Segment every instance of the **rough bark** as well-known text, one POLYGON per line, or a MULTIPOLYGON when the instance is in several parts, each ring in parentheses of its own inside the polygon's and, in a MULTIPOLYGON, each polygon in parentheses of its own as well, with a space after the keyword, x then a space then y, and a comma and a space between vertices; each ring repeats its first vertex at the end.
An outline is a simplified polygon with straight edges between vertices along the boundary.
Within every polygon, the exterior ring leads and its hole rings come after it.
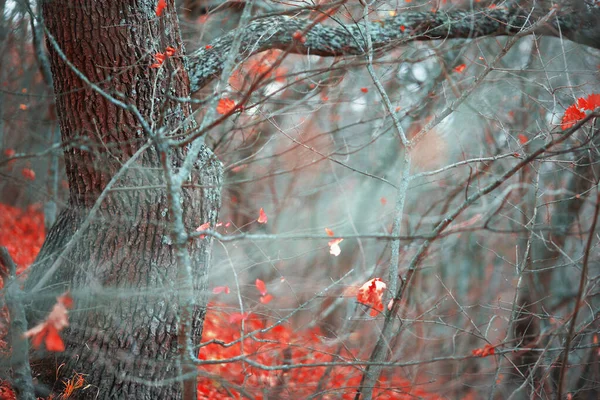
MULTIPOLYGON (((363 22, 343 25, 324 25, 301 17, 275 16, 255 20, 247 26, 224 35, 207 46, 189 54, 192 93, 199 90, 220 73, 234 38, 240 35, 243 39, 240 59, 271 49, 282 49, 292 53, 325 56, 344 56, 361 55, 366 52, 366 40, 363 35, 363 22), (293 35, 298 32, 302 38, 293 35)), ((368 22, 374 50, 390 49, 414 41, 457 39, 471 39, 489 36, 513 36, 530 27, 550 12, 550 8, 537 5, 531 8, 521 7, 444 12, 403 12, 394 17, 368 22)), ((541 34, 566 38, 591 47, 600 48, 600 9, 596 7, 588 9, 557 8, 555 17, 534 32, 541 34)))
MULTIPOLYGON (((54 355, 35 353, 33 365, 38 380, 60 392, 63 379, 70 378, 74 372, 85 374, 87 389, 76 398, 133 398, 138 399, 181 398, 181 390, 178 339, 178 305, 173 294, 178 291, 177 262, 170 237, 173 233, 168 210, 167 193, 158 153, 152 145, 144 151, 119 178, 83 230, 77 233, 108 183, 149 139, 149 134, 131 109, 124 109, 91 88, 63 60, 49 41, 54 87, 63 143, 79 143, 64 154, 70 192, 69 205, 52 228, 36 262, 30 271, 26 286, 35 302, 31 307, 34 318, 43 318, 59 293, 67 289, 73 292, 76 309, 70 314, 71 325, 64 335, 68 351, 54 355), (59 266, 47 281, 45 276, 50 269, 59 266)), ((180 133, 194 124, 189 105, 175 102, 168 96, 189 97, 189 82, 181 54, 183 50, 177 19, 171 3, 161 18, 155 17, 155 1, 85 1, 53 0, 44 2, 43 12, 47 29, 73 66, 104 91, 135 107, 153 132, 180 133), (167 45, 177 48, 179 54, 166 60, 161 68, 151 68, 153 54, 164 51, 167 45)), ((184 217, 189 230, 206 221, 215 222, 220 203, 221 164, 208 149, 203 148, 191 176, 192 184, 182 190, 184 217)), ((209 240, 191 242, 189 248, 194 269, 196 290, 204 288, 209 258, 209 240)), ((194 310, 192 334, 194 344, 200 340, 205 309, 198 307, 194 310)), ((169 153, 171 164, 176 168, 185 156, 185 149, 169 153)), ((190 294, 201 298, 203 290, 190 294)))

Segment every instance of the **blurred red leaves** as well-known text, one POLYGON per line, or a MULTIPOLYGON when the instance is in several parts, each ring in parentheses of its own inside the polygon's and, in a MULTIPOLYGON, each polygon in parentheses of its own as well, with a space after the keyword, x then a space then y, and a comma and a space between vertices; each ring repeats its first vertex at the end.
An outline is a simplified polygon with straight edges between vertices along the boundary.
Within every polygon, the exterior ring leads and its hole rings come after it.
POLYGON ((465 65, 464 63, 459 65, 454 68, 454 71, 458 73, 462 73, 464 72, 466 68, 466 63, 465 65))
POLYGON ((230 288, 227 286, 217 286, 213 288, 212 293, 214 294, 218 294, 222 293, 229 294, 230 292, 230 288))
POLYGON ((256 278, 255 285, 260 294, 264 296, 267 292, 266 284, 261 280, 256 278))
POLYGON ((30 168, 23 168, 21 172, 23 177, 28 180, 34 181, 36 177, 35 172, 30 168))
POLYGON ((0 246, 5 246, 13 259, 18 266, 18 273, 22 272, 24 269, 34 261, 45 239, 44 216, 39 206, 31 206, 24 210, 3 204, 0 204, 0 246))
POLYGON ((472 355, 479 357, 485 357, 496 354, 495 353, 495 347, 488 344, 486 344, 483 348, 479 348, 472 351, 472 355))
POLYGON ((227 98, 223 98, 219 100, 219 101, 216 109, 218 114, 224 115, 229 113, 234 110, 236 106, 235 102, 231 99, 227 98))

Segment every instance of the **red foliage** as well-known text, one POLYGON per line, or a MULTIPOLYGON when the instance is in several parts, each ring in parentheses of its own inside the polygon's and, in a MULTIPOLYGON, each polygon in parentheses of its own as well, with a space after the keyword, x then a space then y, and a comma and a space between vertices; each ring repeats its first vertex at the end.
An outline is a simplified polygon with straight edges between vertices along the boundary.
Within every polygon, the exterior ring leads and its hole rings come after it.
POLYGON ((24 210, 6 205, 0 203, 0 246, 5 246, 18 266, 18 274, 33 262, 45 239, 44 219, 43 213, 38 206, 31 206, 24 210))
MULTIPOLYGON (((261 318, 246 314, 244 325, 246 334, 243 341, 227 347, 214 343, 202 347, 199 353, 199 359, 209 361, 230 359, 244 355, 250 360, 266 366, 307 365, 306 367, 295 367, 288 370, 266 370, 237 361, 224 362, 217 364, 209 364, 199 367, 209 376, 201 375, 198 382, 198 398, 203 399, 237 399, 250 397, 254 399, 275 398, 308 398, 319 389, 324 391, 323 399, 353 399, 362 377, 361 370, 355 366, 337 366, 330 369, 324 366, 309 366, 316 363, 355 361, 360 349, 352 349, 346 346, 339 350, 338 345, 329 345, 320 340, 324 335, 318 328, 302 331, 296 331, 289 325, 279 325, 264 332, 257 331, 269 327, 270 323, 261 318), (248 332, 253 332, 252 336, 247 336, 248 332), (242 389, 246 396, 241 393, 242 389)), ((236 341, 241 335, 240 319, 233 320, 224 310, 226 305, 211 304, 204 325, 203 342, 214 339, 228 343, 236 341)), ((379 399, 440 399, 441 397, 428 393, 397 374, 388 377, 382 376, 372 397, 379 399)))

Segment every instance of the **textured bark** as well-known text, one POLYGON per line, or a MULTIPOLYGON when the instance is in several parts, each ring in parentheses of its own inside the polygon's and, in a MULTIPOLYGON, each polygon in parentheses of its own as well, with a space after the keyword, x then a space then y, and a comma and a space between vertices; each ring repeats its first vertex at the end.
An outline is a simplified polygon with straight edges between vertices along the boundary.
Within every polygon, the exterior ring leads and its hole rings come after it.
MULTIPOLYGON (((364 23, 330 26, 319 24, 314 25, 314 21, 298 17, 276 16, 257 19, 241 30, 233 31, 214 41, 209 48, 202 48, 189 55, 190 65, 190 76, 192 92, 199 90, 220 73, 234 38, 240 35, 243 39, 240 59, 271 49, 283 49, 292 53, 325 56, 341 56, 360 55, 365 53, 366 43, 363 33, 364 23), (302 40, 297 40, 293 37, 296 32, 304 33, 302 40)), ((370 29, 374 50, 388 49, 414 41, 421 41, 455 39, 470 39, 491 36, 513 36, 535 24, 539 18, 546 15, 551 9, 537 6, 531 9, 515 7, 496 9, 482 9, 473 11, 431 12, 403 12, 394 17, 370 22, 370 29)), ((600 48, 600 8, 589 9, 563 10, 558 12, 558 16, 537 30, 537 33, 566 38, 591 47, 600 48)))
MULTIPOLYGON (((85 374, 86 390, 77 394, 77 398, 129 398, 134 399, 181 398, 178 338, 177 270, 178 266, 170 238, 173 232, 168 211, 167 194, 157 151, 152 147, 145 151, 119 179, 85 229, 74 236, 107 184, 130 158, 149 138, 132 111, 123 109, 86 85, 62 59, 49 42, 51 65, 63 143, 80 143, 75 148, 64 152, 70 191, 69 204, 50 231, 36 263, 30 270, 26 290, 34 289, 52 265, 60 266, 42 288, 33 292, 32 314, 38 319, 44 318, 59 292, 69 289, 74 293, 75 309, 70 315, 71 325, 64 335, 68 351, 57 355, 34 354, 33 366, 40 382, 54 387, 54 392, 62 390, 62 381, 76 372, 85 374), (174 379, 165 384, 163 379, 174 379)), ((168 94, 184 98, 189 95, 189 83, 182 57, 170 57, 161 68, 150 68, 153 55, 168 46, 183 50, 176 16, 171 5, 162 18, 155 18, 155 1, 52 0, 44 3, 43 10, 46 26, 70 62, 93 83, 128 104, 133 104, 154 130, 164 126, 164 132, 179 133, 194 126, 189 105, 169 100, 168 94)), ((200 153, 191 178, 195 186, 188 185, 182 192, 184 216, 188 230, 206 221, 215 222, 220 203, 221 164, 205 147, 200 153)), ((189 247, 194 269, 196 290, 204 287, 209 259, 209 240, 191 242, 189 247)), ((198 306, 193 312, 192 342, 199 343, 205 310, 198 306)), ((172 166, 177 167, 185 156, 185 149, 170 153, 172 166)))

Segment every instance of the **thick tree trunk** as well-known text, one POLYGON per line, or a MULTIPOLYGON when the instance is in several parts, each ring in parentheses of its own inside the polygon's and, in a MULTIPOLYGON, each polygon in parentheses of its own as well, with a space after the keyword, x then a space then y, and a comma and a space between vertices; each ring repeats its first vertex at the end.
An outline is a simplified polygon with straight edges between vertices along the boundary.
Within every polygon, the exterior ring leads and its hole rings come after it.
MULTIPOLYGON (((85 375, 86 390, 78 393, 77 398, 173 399, 181 397, 181 351, 178 347, 178 300, 177 261, 170 237, 173 233, 164 176, 157 150, 149 145, 119 178, 91 217, 89 213, 110 181, 150 138, 133 111, 124 109, 90 88, 64 60, 49 41, 53 77, 70 189, 69 205, 52 228, 36 263, 29 272, 26 290, 32 290, 33 310, 37 319, 44 318, 59 292, 69 289, 74 295, 75 309, 70 315, 71 326, 64 334, 67 350, 63 354, 34 354, 34 367, 40 382, 52 386, 56 393, 62 389, 62 381, 77 372, 85 375)), ((183 51, 177 19, 171 3, 161 18, 155 16, 156 1, 49 0, 44 3, 43 12, 46 26, 67 59, 94 84, 117 99, 134 106, 155 134, 161 129, 168 136, 194 126, 189 103, 178 103, 169 96, 184 97, 189 96, 189 82, 181 56, 183 51), (167 59, 160 68, 150 68, 154 54, 164 51, 167 46, 177 48, 176 55, 167 59)), ((215 223, 220 202, 221 165, 208 149, 202 149, 190 182, 181 193, 186 229, 192 229, 204 222, 215 223)), ((209 258, 209 238, 189 245, 194 270, 197 304, 202 305, 209 258)), ((199 342, 205 310, 199 305, 194 311, 191 335, 194 343, 199 342)), ((184 150, 169 153, 171 165, 176 168, 186 154, 184 150)))

